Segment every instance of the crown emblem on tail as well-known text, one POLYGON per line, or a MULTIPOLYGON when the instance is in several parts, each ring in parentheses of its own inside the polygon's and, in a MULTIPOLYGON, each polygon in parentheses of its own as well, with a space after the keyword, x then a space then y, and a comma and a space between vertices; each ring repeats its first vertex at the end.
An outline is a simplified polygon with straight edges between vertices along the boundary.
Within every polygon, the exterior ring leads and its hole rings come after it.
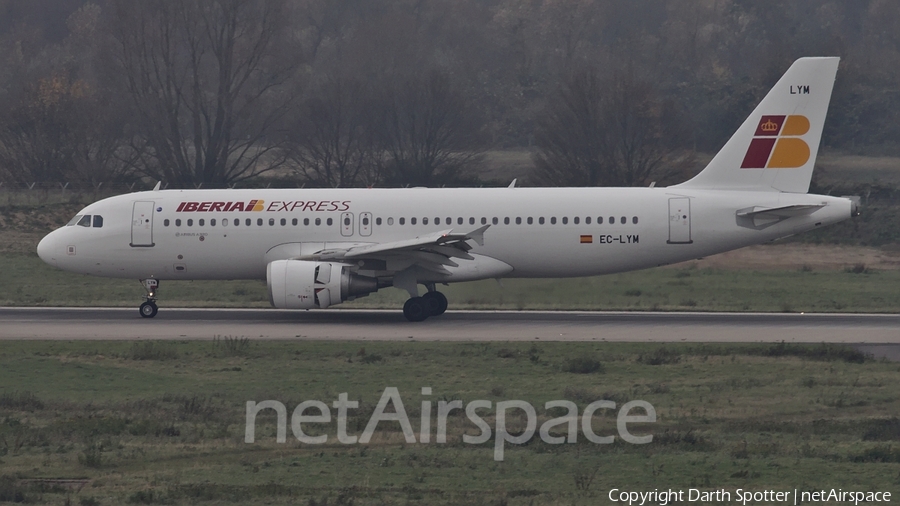
POLYGON ((760 125, 760 129, 765 132, 777 132, 779 128, 778 124, 770 120, 768 120, 760 125))

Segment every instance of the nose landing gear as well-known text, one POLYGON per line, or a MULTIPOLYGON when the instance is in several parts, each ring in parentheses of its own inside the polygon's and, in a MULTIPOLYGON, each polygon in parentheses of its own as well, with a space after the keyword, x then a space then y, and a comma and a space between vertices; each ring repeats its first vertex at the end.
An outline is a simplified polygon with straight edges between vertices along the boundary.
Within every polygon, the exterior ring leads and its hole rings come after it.
POLYGON ((141 317, 146 318, 151 318, 155 317, 158 311, 158 308, 156 304, 156 292, 159 286, 158 280, 151 278, 141 280, 141 281, 147 293, 145 297, 145 302, 140 305, 139 310, 141 317))

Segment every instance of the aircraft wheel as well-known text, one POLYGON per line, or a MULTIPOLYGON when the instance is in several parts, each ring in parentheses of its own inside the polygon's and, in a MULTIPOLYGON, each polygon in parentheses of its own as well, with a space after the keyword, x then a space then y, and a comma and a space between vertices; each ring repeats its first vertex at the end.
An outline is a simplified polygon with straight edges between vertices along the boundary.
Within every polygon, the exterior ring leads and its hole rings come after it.
POLYGON ((448 300, 441 292, 435 291, 428 292, 422 297, 429 315, 430 316, 438 316, 443 314, 446 310, 448 306, 448 300))
POLYGON ((417 322, 424 321, 429 315, 429 313, 425 302, 422 297, 415 297, 408 299, 404 305, 403 312, 404 316, 411 322, 417 322))
POLYGON ((147 318, 151 318, 155 317, 158 311, 158 307, 152 302, 148 301, 141 304, 139 309, 141 317, 147 318))

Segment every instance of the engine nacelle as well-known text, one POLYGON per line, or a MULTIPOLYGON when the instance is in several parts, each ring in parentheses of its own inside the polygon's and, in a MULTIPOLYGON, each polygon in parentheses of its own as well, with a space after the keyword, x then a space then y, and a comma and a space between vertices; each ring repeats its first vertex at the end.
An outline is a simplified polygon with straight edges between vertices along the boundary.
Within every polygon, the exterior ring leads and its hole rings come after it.
POLYGON ((300 309, 323 308, 357 297, 366 295, 377 290, 377 279, 352 273, 349 266, 339 263, 296 260, 278 260, 269 263, 267 267, 267 281, 270 300, 273 306, 280 309, 300 309))

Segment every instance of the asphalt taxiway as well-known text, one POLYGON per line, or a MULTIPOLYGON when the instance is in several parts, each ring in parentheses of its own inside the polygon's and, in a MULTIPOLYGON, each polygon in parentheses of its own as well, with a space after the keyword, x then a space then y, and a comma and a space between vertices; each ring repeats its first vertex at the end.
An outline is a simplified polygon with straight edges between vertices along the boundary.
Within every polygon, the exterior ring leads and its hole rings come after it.
POLYGON ((140 318, 136 308, 36 308, 0 307, 0 339, 99 340, 170 339, 211 339, 217 336, 302 340, 412 340, 457 341, 530 341, 534 340, 636 342, 818 342, 882 345, 900 344, 900 315, 864 314, 594 312, 470 311, 448 311, 445 315, 417 323, 407 322, 399 310, 349 310, 285 311, 270 309, 182 309, 161 307, 158 315, 151 319, 140 318))

